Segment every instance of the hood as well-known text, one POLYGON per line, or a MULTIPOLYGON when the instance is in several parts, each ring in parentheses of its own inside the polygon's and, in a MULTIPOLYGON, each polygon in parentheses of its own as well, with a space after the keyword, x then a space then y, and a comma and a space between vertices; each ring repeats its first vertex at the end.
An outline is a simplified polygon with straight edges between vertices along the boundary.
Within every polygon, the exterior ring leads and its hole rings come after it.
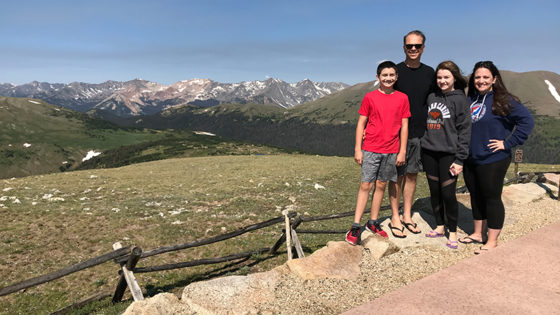
POLYGON ((427 100, 430 102, 435 102, 433 101, 439 102, 446 103, 444 104, 449 104, 449 100, 452 100, 456 98, 465 98, 465 94, 464 91, 460 90, 454 90, 449 92, 443 93, 441 91, 437 91, 433 93, 433 98, 431 100, 427 100))

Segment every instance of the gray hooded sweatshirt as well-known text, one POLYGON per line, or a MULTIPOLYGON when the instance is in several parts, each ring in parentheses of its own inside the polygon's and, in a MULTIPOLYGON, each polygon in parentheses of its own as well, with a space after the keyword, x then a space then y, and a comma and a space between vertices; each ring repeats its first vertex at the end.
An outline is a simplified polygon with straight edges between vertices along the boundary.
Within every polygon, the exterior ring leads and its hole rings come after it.
POLYGON ((469 143, 471 135, 471 119, 470 108, 465 93, 460 90, 455 90, 450 92, 444 93, 440 91, 430 94, 427 99, 427 108, 428 112, 427 119, 427 127, 426 132, 421 140, 421 148, 432 151, 456 154, 454 164, 463 165, 463 161, 468 157, 469 147, 469 143))

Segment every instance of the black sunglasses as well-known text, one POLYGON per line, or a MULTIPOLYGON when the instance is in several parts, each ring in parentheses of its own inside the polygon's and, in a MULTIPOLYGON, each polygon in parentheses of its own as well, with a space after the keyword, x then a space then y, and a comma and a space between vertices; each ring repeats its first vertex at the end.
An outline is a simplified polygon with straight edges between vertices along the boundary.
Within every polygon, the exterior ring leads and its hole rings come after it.
POLYGON ((408 49, 412 49, 413 47, 417 49, 421 49, 423 46, 423 44, 405 44, 405 47, 408 49))

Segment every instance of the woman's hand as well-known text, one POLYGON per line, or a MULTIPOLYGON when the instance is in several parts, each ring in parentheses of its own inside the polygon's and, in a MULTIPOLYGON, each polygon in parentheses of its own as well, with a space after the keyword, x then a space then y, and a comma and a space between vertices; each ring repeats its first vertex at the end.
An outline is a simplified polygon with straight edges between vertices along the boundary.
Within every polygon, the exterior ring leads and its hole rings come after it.
POLYGON ((504 141, 502 140, 490 139, 490 143, 487 146, 492 150, 494 150, 491 152, 495 152, 499 150, 503 150, 505 149, 504 145, 504 141))
POLYGON ((455 164, 457 163, 452 163, 449 169, 450 174, 454 176, 458 176, 463 170, 463 166, 461 165, 455 164))

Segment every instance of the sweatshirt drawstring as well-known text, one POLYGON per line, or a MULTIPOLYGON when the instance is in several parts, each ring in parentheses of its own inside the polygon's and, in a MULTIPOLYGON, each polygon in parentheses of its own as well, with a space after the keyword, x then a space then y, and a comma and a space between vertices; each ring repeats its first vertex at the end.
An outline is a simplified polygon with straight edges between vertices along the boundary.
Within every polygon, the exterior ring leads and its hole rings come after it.
MULTIPOLYGON (((477 98, 473 103, 472 102, 470 106, 472 107, 473 105, 477 104, 479 100, 480 94, 477 94, 477 98)), ((484 93, 483 99, 481 103, 483 106, 485 101, 485 100, 488 93, 486 93, 485 95, 484 93)))

